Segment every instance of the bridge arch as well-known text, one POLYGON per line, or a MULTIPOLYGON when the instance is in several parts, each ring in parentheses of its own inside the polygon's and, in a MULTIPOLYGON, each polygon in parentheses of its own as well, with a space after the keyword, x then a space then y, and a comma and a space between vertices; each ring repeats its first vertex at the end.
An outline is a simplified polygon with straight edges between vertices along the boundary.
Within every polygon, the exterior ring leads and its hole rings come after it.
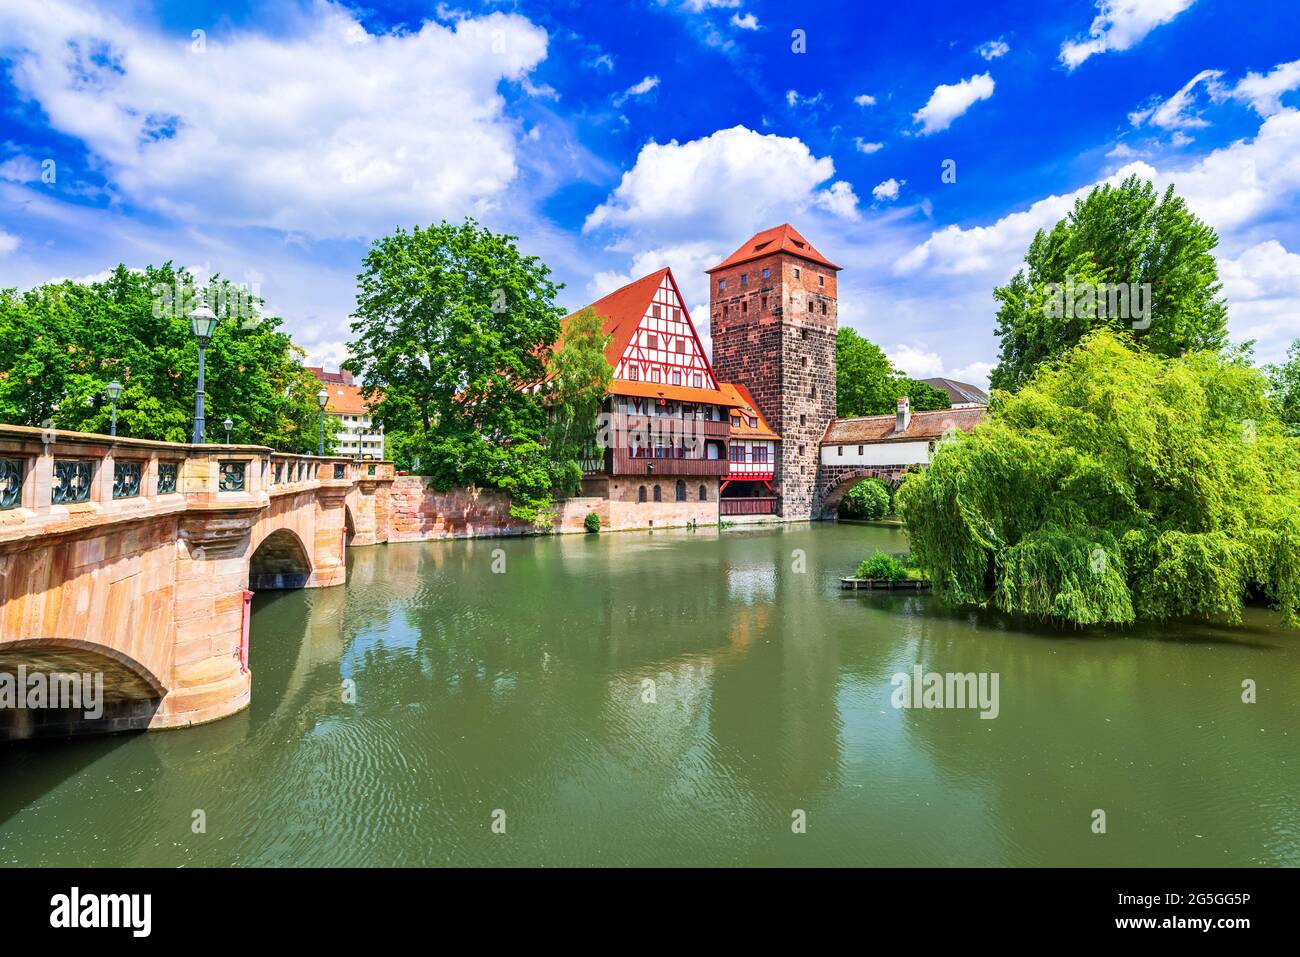
POLYGON ((147 728, 168 690, 158 676, 138 660, 112 647, 76 638, 44 638, 10 641, 0 644, 0 735, 0 740, 91 732, 142 730, 147 728))
POLYGON ((249 589, 255 591, 306 587, 312 573, 312 565, 309 553, 298 535, 289 528, 279 528, 266 535, 253 552, 249 561, 249 589))
POLYGON ((891 486, 897 486, 907 469, 901 466, 864 466, 830 470, 823 479, 820 497, 823 515, 834 515, 842 499, 855 486, 868 478, 876 478, 891 486))

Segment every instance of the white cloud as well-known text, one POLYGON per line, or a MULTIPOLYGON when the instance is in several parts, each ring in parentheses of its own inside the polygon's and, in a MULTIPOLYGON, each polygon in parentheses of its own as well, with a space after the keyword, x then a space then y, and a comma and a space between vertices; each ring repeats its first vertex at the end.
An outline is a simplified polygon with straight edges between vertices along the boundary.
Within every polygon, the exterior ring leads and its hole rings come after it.
POLYGON ((1203 83, 1212 98, 1220 96, 1222 87, 1218 82, 1224 72, 1216 69, 1207 69, 1201 71, 1176 92, 1163 102, 1157 98, 1145 108, 1129 114, 1130 123, 1136 128, 1146 124, 1167 130, 1175 129, 1201 128, 1210 125, 1195 111, 1197 86, 1203 83))
POLYGON ((870 155, 880 151, 883 147, 883 143, 877 142, 869 142, 861 137, 855 137, 855 147, 859 152, 870 155))
POLYGON ((40 166, 33 157, 20 154, 11 157, 0 163, 0 178, 12 182, 24 183, 39 181, 41 173, 40 166))
POLYGON ((754 13, 750 12, 743 15, 733 14, 730 21, 732 25, 740 29, 754 31, 758 30, 760 27, 759 21, 754 13))
POLYGON ((977 52, 987 61, 991 61, 1007 54, 1011 48, 1004 40, 1000 39, 988 41, 982 44, 977 48, 977 52))
POLYGON ((901 186, 905 184, 905 180, 901 182, 893 177, 882 182, 872 189, 872 195, 877 201, 893 200, 898 197, 901 186))
POLYGON ((709 8, 715 8, 734 9, 740 6, 741 0, 683 0, 682 4, 683 8, 695 13, 700 13, 709 8))
POLYGON ((857 220, 860 214, 858 210, 858 198, 849 182, 841 180, 833 183, 829 188, 818 193, 813 198, 813 204, 843 219, 857 220))
POLYGON ((984 388, 988 389, 989 376, 994 367, 994 363, 982 361, 975 361, 965 366, 950 370, 946 373, 945 377, 984 388))
POLYGON ((975 103, 992 97, 996 85, 988 72, 962 80, 955 84, 942 84, 936 87, 926 105, 913 115, 913 122, 923 124, 918 135, 927 135, 947 129, 953 121, 962 115, 975 103))
POLYGON ((914 344, 899 344, 885 351, 887 356, 898 370, 908 376, 919 379, 944 375, 944 365, 942 359, 937 353, 914 344))
POLYGON ((1282 94, 1300 88, 1300 60, 1277 65, 1266 75, 1249 72, 1233 89, 1231 94, 1233 98, 1245 101, 1260 115, 1266 117, 1281 111, 1283 107, 1280 98, 1282 94))
POLYGON ((1109 151, 1104 155, 1108 158, 1124 160, 1145 156, 1146 154, 1129 146, 1123 142, 1119 142, 1109 151))
POLYGON ((523 82, 547 52, 547 32, 521 16, 495 13, 446 26, 430 21, 410 33, 371 35, 347 8, 328 0, 317 0, 292 33, 268 35, 245 29, 208 37, 204 52, 192 52, 190 44, 65 0, 11 0, 0 9, 0 55, 11 58, 11 80, 21 96, 38 104, 54 130, 83 140, 121 197, 181 221, 266 227, 318 237, 372 235, 397 223, 481 213, 499 200, 518 174, 518 126, 504 115, 503 82, 523 82))
POLYGON ((14 251, 20 244, 19 238, 0 228, 0 255, 4 255, 14 251))
POLYGON ((611 54, 602 51, 594 55, 583 61, 583 66, 590 69, 596 70, 613 71, 615 64, 614 58, 611 54))
POLYGON ((660 78, 655 75, 648 75, 638 82, 629 87, 620 94, 614 97, 614 104, 621 107, 628 99, 643 96, 657 88, 660 84, 660 78))
POLYGON ((1154 29, 1170 22, 1193 4, 1196 0, 1097 0, 1098 13, 1090 26, 1088 37, 1065 41, 1060 48, 1059 60, 1070 70, 1074 70, 1093 55, 1111 51, 1123 51, 1132 48, 1154 29))
POLYGON ((1264 340, 1266 354, 1260 357, 1266 361, 1280 359, 1287 343, 1300 334, 1300 254, 1288 251, 1278 240, 1268 240, 1249 247, 1236 258, 1219 257, 1219 272, 1236 336, 1264 340))
POLYGON ((759 225, 772 225, 813 206, 847 217, 854 212, 851 187, 832 184, 828 190, 820 187, 835 175, 831 157, 815 157, 799 138, 757 133, 741 125, 687 142, 647 143, 613 192, 585 219, 584 232, 605 228, 645 231, 659 237, 670 235, 680 241, 701 235, 734 244, 737 236, 748 236, 759 225))
POLYGON ((875 105, 877 101, 874 96, 865 93, 854 96, 854 103, 859 106, 863 107, 875 105))
POLYGON ((1170 144, 1176 148, 1181 148, 1194 142, 1194 138, 1181 131, 1175 131, 1170 138, 1170 144))

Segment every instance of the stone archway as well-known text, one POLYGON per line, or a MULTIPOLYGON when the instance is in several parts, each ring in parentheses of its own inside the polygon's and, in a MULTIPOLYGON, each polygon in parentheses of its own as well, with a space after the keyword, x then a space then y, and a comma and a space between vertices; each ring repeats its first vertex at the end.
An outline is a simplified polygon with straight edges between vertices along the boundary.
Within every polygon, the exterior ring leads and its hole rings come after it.
POLYGON ((147 729, 167 692, 160 679, 140 662, 112 648, 80 639, 28 639, 0 644, 0 740, 147 729))
POLYGON ((841 501, 851 488, 867 478, 876 478, 891 485, 896 485, 912 466, 896 465, 880 466, 840 466, 824 467, 819 483, 819 495, 820 513, 821 517, 834 516, 841 501))
POLYGON ((291 530, 282 528, 268 534, 253 553, 249 563, 249 589, 254 591, 299 588, 305 587, 312 573, 312 565, 307 551, 299 537, 291 530))

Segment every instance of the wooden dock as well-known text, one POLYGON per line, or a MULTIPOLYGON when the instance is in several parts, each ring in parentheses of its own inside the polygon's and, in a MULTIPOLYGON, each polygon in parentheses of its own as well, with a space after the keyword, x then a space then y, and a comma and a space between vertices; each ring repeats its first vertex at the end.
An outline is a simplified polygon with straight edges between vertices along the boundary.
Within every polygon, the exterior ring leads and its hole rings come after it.
POLYGON ((924 579, 903 579, 895 581, 888 579, 868 579, 852 577, 843 577, 841 581, 842 590, 929 590, 931 581, 924 579))

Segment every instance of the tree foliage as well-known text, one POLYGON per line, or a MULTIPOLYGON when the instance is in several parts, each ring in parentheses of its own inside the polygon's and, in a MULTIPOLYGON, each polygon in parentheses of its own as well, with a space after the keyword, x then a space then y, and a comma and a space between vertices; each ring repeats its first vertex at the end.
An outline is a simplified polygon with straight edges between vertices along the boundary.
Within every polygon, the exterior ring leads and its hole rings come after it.
POLYGON ((891 497, 889 487, 880 479, 872 477, 863 480, 849 489, 840 502, 838 509, 839 517, 874 520, 882 518, 889 514, 891 507, 891 497))
POLYGON ((917 411, 950 408, 950 398, 946 392, 905 376, 896 369, 880 347, 848 327, 839 327, 836 341, 837 415, 842 418, 894 413, 900 396, 908 396, 911 408, 917 411))
POLYGON ((1265 366, 1265 372, 1269 380, 1270 394, 1274 402, 1277 412, 1289 435, 1300 436, 1300 339, 1296 339, 1289 348, 1286 363, 1265 366))
POLYGON ((1205 350, 1170 359, 1137 347, 1123 335, 1099 329, 1061 358, 1044 364, 1015 395, 997 391, 990 420, 940 443, 927 471, 908 476, 895 498, 911 537, 912 551, 940 594, 959 604, 995 605, 1000 610, 1085 625, 1200 616, 1239 621, 1246 596, 1254 591, 1280 610, 1287 625, 1300 623, 1300 454, 1274 412, 1263 375, 1238 357, 1205 350))
MULTIPOLYGON (((509 492, 513 516, 546 525, 555 490, 572 481, 573 469, 553 456, 546 443, 551 434, 544 388, 551 349, 559 334, 562 311, 553 302, 559 290, 544 263, 517 250, 514 236, 494 234, 470 219, 459 225, 443 223, 427 228, 401 229, 372 243, 361 272, 347 368, 363 377, 365 394, 376 398, 377 413, 398 436, 393 446, 409 468, 416 464, 438 490, 467 484, 509 492)), ((581 374, 566 367, 566 379, 581 374)), ((578 403, 568 392, 565 402, 578 403)))
POLYGON ((545 399, 549 414, 547 445, 553 464, 557 487, 567 494, 574 494, 580 489, 583 472, 580 463, 583 457, 599 453, 597 430, 602 401, 612 384, 613 368, 605 356, 605 349, 611 337, 604 332, 604 320, 589 307, 571 317, 564 325, 560 340, 548 360, 545 399))
POLYGON ((989 378, 994 388, 1017 390, 1043 361, 1060 355, 1093 330, 1102 327, 1129 331, 1140 346, 1163 356, 1176 356, 1185 351, 1219 350, 1226 345, 1226 311, 1213 252, 1218 242, 1217 234, 1187 209, 1185 202, 1169 188, 1159 197, 1152 184, 1131 175, 1118 186, 1100 185, 1075 203, 1073 210, 1049 232, 1039 230, 1030 245, 1023 269, 1006 285, 995 289, 1000 360, 989 378), (1149 285, 1151 310, 1144 318, 1122 317, 1108 294, 1087 294, 1117 283, 1136 293, 1149 285), (1079 297, 1065 304, 1061 287, 1079 288, 1079 297))
MULTIPOLYGON (((49 421, 56 428, 108 433, 111 413, 105 387, 114 379, 124 387, 118 402, 118 435, 174 442, 190 441, 197 383, 197 349, 187 316, 189 292, 174 297, 176 289, 193 290, 192 277, 168 263, 136 272, 120 265, 103 281, 50 283, 25 292, 0 290, 0 421, 37 426, 49 421)), ((281 451, 308 453, 317 450, 319 410, 315 397, 320 383, 301 365, 302 353, 280 329, 280 318, 261 315, 261 300, 239 296, 230 284, 216 276, 202 291, 221 318, 206 351, 205 377, 207 433, 211 440, 225 440, 220 423, 228 416, 233 422, 232 441, 270 446, 281 451), (242 302, 245 315, 220 315, 234 302, 242 302)), ((328 422, 327 444, 338 430, 338 423, 328 422)))

